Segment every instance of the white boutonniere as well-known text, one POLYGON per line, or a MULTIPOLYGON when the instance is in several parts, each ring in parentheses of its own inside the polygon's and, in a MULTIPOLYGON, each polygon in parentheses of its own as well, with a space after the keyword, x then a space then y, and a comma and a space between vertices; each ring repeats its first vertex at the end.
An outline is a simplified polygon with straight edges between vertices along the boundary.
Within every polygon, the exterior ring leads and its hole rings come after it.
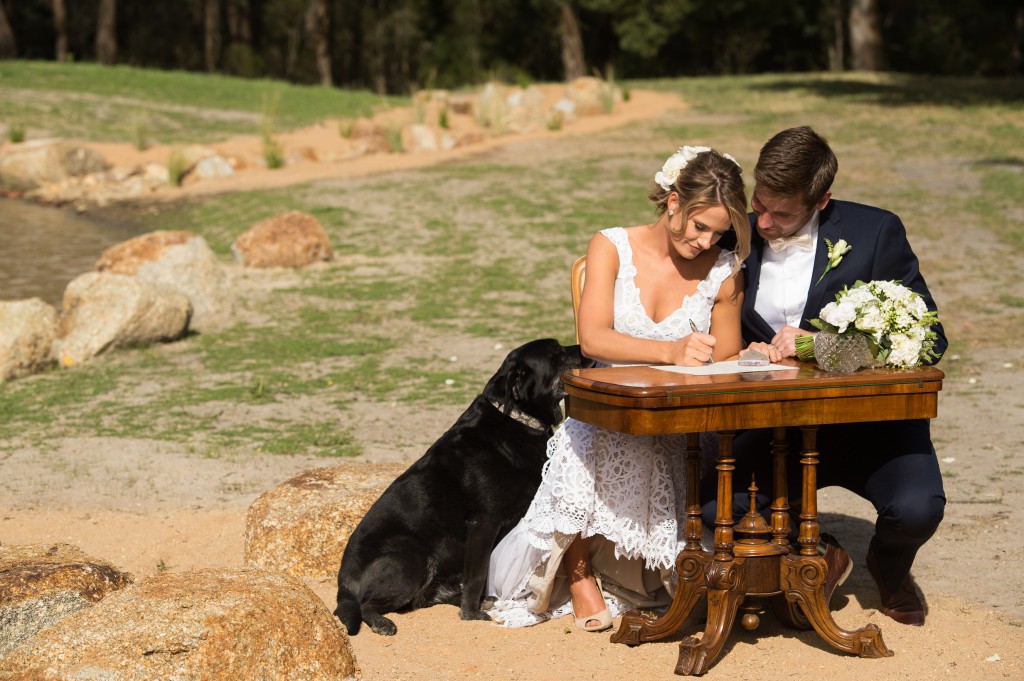
POLYGON ((834 245, 830 240, 826 239, 828 263, 815 285, 819 284, 827 273, 839 265, 846 253, 850 252, 852 248, 845 240, 840 239, 834 245))

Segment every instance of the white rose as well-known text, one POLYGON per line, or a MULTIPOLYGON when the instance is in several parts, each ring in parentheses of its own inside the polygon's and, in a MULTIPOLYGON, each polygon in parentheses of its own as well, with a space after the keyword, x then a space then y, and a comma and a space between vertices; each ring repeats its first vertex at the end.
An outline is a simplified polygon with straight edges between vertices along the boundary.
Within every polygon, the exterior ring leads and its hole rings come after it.
POLYGON ((665 190, 670 190, 678 178, 683 168, 700 153, 704 152, 711 151, 711 147, 701 146, 685 146, 679 148, 677 152, 668 158, 664 164, 662 170, 655 174, 655 182, 665 190))
POLYGON ((899 367, 907 367, 916 365, 919 360, 921 345, 904 334, 893 334, 890 336, 891 348, 891 352, 887 360, 889 364, 899 367))
POLYGON ((848 326, 856 320, 856 308, 844 299, 837 303, 830 303, 823 308, 819 315, 821 319, 837 327, 839 333, 845 332, 848 326))

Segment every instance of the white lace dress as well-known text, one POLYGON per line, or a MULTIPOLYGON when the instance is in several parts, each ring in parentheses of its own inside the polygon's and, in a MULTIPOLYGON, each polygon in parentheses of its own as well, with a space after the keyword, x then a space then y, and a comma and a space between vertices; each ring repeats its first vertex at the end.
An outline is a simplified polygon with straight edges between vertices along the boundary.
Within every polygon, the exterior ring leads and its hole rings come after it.
MULTIPOLYGON (((568 584, 559 567, 565 549, 577 535, 597 537, 592 541, 592 566, 614 616, 632 607, 657 607, 669 604, 674 586, 673 562, 682 546, 679 523, 685 501, 684 435, 638 436, 609 431, 568 418, 549 440, 542 482, 523 520, 494 548, 489 567, 488 594, 497 600, 490 612, 493 619, 508 627, 526 626, 571 613, 568 584)), ((710 326, 711 309, 722 282, 735 272, 732 252, 723 251, 695 293, 683 300, 681 306, 658 324, 647 316, 634 281, 636 271, 626 230, 618 227, 601 231, 616 247, 620 263, 614 290, 614 329, 631 336, 674 341, 691 333, 690 320, 706 333, 710 326)))

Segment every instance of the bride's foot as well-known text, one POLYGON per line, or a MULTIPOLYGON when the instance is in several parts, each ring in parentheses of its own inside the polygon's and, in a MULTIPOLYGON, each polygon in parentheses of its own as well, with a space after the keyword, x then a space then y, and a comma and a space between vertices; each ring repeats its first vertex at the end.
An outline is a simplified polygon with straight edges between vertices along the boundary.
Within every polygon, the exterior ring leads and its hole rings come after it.
POLYGON ((587 577, 580 578, 570 583, 570 592, 575 623, 577 627, 589 632, 599 632, 609 629, 612 625, 612 617, 594 577, 592 574, 587 577))

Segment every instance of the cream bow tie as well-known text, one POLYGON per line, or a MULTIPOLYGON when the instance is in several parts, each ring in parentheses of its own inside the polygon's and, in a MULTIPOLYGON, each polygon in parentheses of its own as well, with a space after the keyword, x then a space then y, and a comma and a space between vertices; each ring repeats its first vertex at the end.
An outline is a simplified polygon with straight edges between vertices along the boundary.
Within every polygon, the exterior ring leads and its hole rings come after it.
POLYGON ((810 234, 802 234, 804 235, 778 238, 768 240, 768 244, 774 253, 778 253, 789 247, 791 247, 806 251, 812 250, 813 246, 813 240, 810 234))

